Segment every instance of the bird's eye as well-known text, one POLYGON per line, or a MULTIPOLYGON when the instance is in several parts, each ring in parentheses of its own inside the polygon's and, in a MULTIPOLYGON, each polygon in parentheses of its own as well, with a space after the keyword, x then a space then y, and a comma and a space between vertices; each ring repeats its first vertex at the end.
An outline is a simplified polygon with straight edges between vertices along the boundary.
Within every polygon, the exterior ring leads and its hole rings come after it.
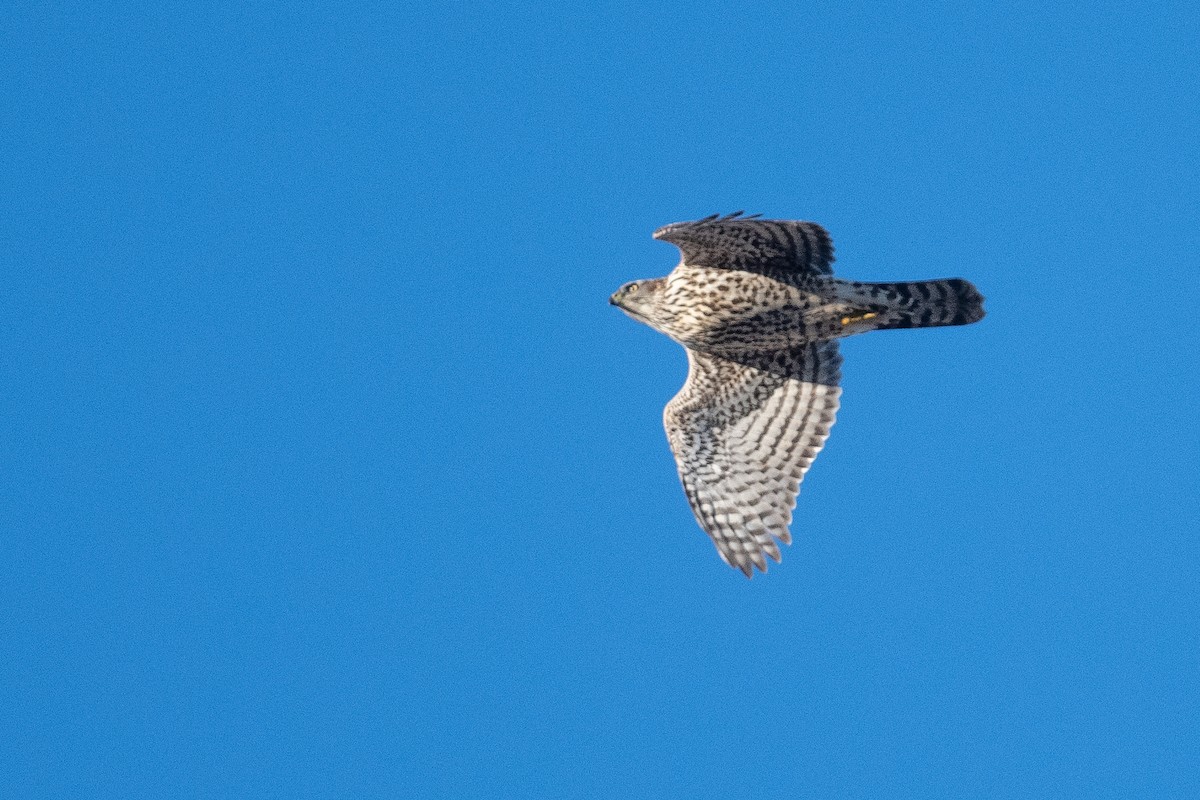
POLYGON ((638 284, 632 284, 627 288, 627 293, 630 294, 636 293, 638 289, 638 284))

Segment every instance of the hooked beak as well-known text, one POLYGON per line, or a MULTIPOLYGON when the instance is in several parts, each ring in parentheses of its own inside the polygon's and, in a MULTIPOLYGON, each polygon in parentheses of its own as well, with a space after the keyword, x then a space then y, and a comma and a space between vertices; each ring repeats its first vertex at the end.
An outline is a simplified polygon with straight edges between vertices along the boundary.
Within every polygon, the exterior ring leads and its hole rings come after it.
POLYGON ((636 282, 630 282, 619 287, 609 298, 609 303, 624 310, 628 310, 626 306, 622 303, 623 298, 628 294, 629 290, 636 282))

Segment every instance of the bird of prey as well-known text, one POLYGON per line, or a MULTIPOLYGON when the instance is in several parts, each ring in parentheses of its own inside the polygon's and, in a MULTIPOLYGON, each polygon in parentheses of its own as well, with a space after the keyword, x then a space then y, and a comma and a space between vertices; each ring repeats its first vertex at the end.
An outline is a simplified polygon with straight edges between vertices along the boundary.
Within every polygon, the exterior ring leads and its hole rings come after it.
POLYGON ((840 358, 837 339, 874 330, 966 325, 984 317, 983 298, 972 284, 960 278, 896 283, 860 283, 832 277, 833 247, 827 231, 813 222, 762 219, 737 213, 662 226, 653 237, 676 245, 683 255, 680 264, 666 277, 635 281, 621 286, 609 301, 634 319, 646 324, 684 346, 690 367, 684 386, 665 408, 664 423, 683 487, 696 518, 726 563, 751 577, 754 567, 766 572, 766 556, 781 560, 777 540, 790 545, 789 526, 802 478, 829 435, 839 404, 840 358))

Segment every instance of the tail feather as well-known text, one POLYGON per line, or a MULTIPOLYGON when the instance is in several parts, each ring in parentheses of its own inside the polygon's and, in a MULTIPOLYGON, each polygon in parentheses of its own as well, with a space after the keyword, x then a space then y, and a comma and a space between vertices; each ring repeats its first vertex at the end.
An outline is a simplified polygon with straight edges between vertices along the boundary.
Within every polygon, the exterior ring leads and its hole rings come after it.
POLYGON ((949 279, 894 283, 845 283, 847 301, 862 305, 879 315, 872 324, 872 329, 889 329, 955 326, 977 322, 984 317, 983 298, 974 285, 964 279, 949 279))

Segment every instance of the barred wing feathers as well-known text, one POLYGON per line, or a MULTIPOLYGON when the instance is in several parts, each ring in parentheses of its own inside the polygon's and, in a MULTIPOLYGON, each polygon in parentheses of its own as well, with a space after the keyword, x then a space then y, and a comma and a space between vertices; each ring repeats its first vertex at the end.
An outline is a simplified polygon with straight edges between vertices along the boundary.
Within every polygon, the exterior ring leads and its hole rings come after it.
POLYGON ((790 545, 790 525, 800 482, 828 436, 839 406, 840 355, 835 341, 802 346, 786 353, 735 361, 689 351, 689 374, 684 386, 664 410, 664 424, 687 498, 701 527, 709 534, 724 562, 751 577, 755 566, 766 572, 766 556, 781 560, 776 539, 790 545))
POLYGON ((755 216, 743 217, 740 211, 723 217, 713 216, 691 222, 674 223, 655 230, 654 238, 675 244, 682 252, 682 262, 688 266, 748 271, 783 279, 832 274, 833 250, 832 240, 826 230, 818 224, 810 222, 759 219, 755 216))

